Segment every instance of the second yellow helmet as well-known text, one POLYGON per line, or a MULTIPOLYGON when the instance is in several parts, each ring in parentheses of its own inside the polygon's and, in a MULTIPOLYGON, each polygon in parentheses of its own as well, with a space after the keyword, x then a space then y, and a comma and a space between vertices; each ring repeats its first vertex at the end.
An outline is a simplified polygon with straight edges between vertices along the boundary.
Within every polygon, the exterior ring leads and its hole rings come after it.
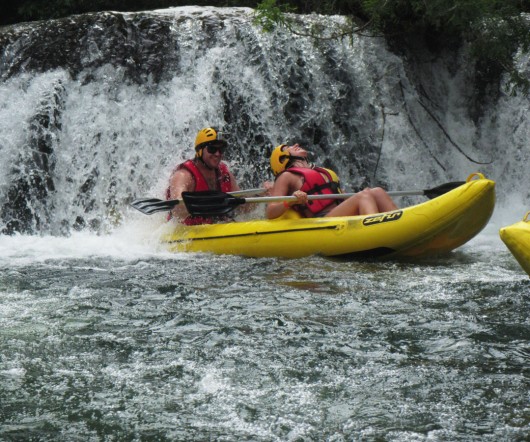
POLYGON ((285 151, 282 149, 288 146, 285 144, 281 144, 273 149, 270 158, 270 166, 275 177, 285 170, 289 162, 290 153, 287 151, 285 151))

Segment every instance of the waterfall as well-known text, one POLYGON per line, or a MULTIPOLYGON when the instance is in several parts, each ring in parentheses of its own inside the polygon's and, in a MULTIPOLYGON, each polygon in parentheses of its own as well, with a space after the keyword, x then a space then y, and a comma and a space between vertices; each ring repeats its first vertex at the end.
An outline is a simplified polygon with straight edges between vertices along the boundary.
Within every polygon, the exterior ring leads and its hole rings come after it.
MULTIPOLYGON (((468 92, 473 89, 471 68, 465 53, 418 64, 392 53, 383 39, 358 36, 340 41, 315 40, 280 30, 266 34, 252 24, 252 10, 245 8, 182 7, 149 12, 84 14, 63 19, 13 25, 0 29, 0 208, 0 231, 5 234, 17 233, 67 235, 76 229, 101 233, 110 231, 128 216, 128 203, 137 197, 150 196, 162 198, 170 172, 177 163, 193 155, 193 141, 199 128, 216 125, 229 134, 230 148, 226 156, 242 187, 256 187, 269 178, 268 155, 276 144, 291 141, 303 142, 321 165, 337 170, 347 191, 367 185, 382 185, 393 190, 429 188, 447 181, 462 180, 476 170, 497 181, 498 205, 522 216, 530 207, 530 182, 527 172, 530 156, 529 100, 521 95, 511 96, 505 83, 500 98, 477 105, 468 92)), ((302 16, 307 26, 318 20, 341 22, 343 17, 302 16)), ((518 65, 522 72, 530 72, 528 54, 518 54, 518 65)))

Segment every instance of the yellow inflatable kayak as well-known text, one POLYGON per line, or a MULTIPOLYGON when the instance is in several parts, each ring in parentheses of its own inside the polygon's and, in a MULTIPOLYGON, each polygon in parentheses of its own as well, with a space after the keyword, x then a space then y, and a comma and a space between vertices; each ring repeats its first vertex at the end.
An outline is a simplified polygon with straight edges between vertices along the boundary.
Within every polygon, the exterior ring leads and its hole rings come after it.
POLYGON ((169 234, 163 236, 162 240, 173 252, 206 252, 254 257, 273 257, 298 258, 313 255, 346 259, 357 259, 365 257, 424 257, 448 252, 467 242, 482 230, 491 216, 495 205, 495 183, 480 174, 472 174, 465 183, 442 195, 420 204, 389 212, 366 216, 308 218, 301 218, 295 211, 290 211, 283 217, 276 219, 192 226, 179 226, 169 234))
POLYGON ((514 224, 500 229, 499 233, 502 240, 521 266, 530 277, 530 211, 524 215, 523 220, 514 224))

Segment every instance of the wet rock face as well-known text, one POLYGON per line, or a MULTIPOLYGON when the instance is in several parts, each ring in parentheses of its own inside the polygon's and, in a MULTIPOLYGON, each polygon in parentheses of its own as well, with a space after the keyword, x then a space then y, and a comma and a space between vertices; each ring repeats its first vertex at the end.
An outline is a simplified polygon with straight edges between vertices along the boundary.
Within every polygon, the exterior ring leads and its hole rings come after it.
MULTIPOLYGON (((0 52, 4 54, 0 64, 0 80, 5 81, 24 73, 34 75, 58 69, 67 71, 73 80, 78 80, 83 84, 100 81, 92 75, 100 67, 109 64, 122 72, 122 79, 133 84, 155 84, 173 75, 172 67, 176 66, 179 52, 170 29, 170 21, 138 14, 103 13, 99 14, 87 14, 43 22, 21 24, 5 28, 0 34, 0 52)), ((51 196, 55 190, 56 149, 60 142, 65 97, 67 93, 62 83, 58 81, 53 87, 42 92, 42 98, 32 117, 27 121, 24 145, 20 147, 10 171, 13 178, 4 194, 0 216, 0 232, 4 234, 31 233, 48 229, 54 208, 51 196)), ((67 232, 71 227, 78 229, 88 223, 82 216, 77 216, 73 224, 66 227, 67 232)), ((79 190, 81 204, 91 199, 90 190, 82 186, 79 190)), ((97 178, 97 173, 89 176, 87 183, 97 178)), ((64 222, 61 230, 65 230, 64 222)))
POLYGON ((11 175, 17 178, 10 183, 2 209, 0 217, 2 227, 0 231, 4 234, 23 233, 32 233, 37 230, 48 225, 50 212, 54 208, 46 204, 49 194, 55 190, 54 177, 56 140, 61 129, 61 121, 64 104, 63 100, 64 88, 61 82, 57 82, 51 90, 44 93, 39 106, 28 124, 27 141, 18 154, 18 159, 12 166, 11 175), (42 207, 45 209, 37 212, 35 207, 42 207))
MULTIPOLYGON (((160 20, 140 14, 135 14, 128 17, 119 13, 105 13, 101 14, 87 14, 43 22, 17 25, 0 34, 0 47, 4 52, 4 61, 1 65, 0 77, 6 79, 23 71, 43 72, 59 68, 67 69, 75 79, 86 69, 94 69, 106 64, 123 67, 129 80, 138 83, 142 83, 148 80, 156 82, 163 80, 169 71, 168 67, 177 61, 178 55, 170 28, 170 21, 160 20)), ((86 77, 84 81, 89 81, 91 77, 86 77)))

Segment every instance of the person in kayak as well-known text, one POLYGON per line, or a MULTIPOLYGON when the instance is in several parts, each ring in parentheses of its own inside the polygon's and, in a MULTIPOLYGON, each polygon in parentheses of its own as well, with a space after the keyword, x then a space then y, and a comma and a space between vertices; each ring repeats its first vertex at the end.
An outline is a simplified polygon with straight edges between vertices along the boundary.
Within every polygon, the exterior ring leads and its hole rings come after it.
MULTIPOLYGON (((195 140, 195 157, 180 164, 174 169, 170 177, 169 185, 166 191, 166 199, 180 199, 183 192, 190 192, 212 190, 216 190, 224 192, 230 192, 240 190, 235 178, 226 165, 222 160, 223 155, 228 145, 223 133, 213 126, 199 130, 195 140)), ((189 215, 184 204, 178 204, 170 213, 168 219, 175 217, 181 219, 184 224, 189 225, 212 223, 219 220, 211 218, 198 217, 189 215)))
POLYGON ((291 208, 297 211, 304 217, 323 217, 364 215, 396 210, 397 206, 387 193, 381 188, 367 188, 345 200, 336 199, 308 201, 308 195, 341 193, 337 175, 331 170, 311 165, 308 161, 308 152, 298 144, 290 145, 283 144, 276 147, 271 154, 270 161, 271 168, 275 177, 275 182, 270 192, 270 196, 295 196, 298 201, 269 203, 266 209, 266 215, 268 219, 278 218, 291 208))

